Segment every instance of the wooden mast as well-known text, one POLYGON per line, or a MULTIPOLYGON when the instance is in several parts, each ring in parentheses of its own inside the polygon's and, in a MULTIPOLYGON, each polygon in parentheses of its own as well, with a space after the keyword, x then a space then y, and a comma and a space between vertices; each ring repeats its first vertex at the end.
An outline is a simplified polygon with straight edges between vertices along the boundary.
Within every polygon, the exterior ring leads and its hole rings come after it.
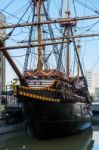
POLYGON ((37 68, 38 70, 42 70, 42 48, 41 43, 42 45, 42 40, 41 35, 42 37, 41 32, 41 26, 40 22, 41 22, 40 12, 41 4, 41 0, 36 0, 37 12, 37 19, 39 24, 38 25, 38 45, 41 45, 39 46, 38 47, 38 61, 37 68))
MULTIPOLYGON (((80 69, 78 61, 77 62, 77 77, 79 80, 80 73, 80 69)), ((79 56, 80 51, 80 47, 79 40, 78 41, 77 50, 79 56)))
POLYGON ((7 48, 3 45, 5 44, 2 44, 1 40, 0 43, 0 47, 5 47, 5 48, 4 52, 3 50, 1 50, 3 54, 6 58, 14 70, 18 77, 20 81, 24 81, 23 77, 21 73, 17 67, 12 59, 7 51, 7 48))
MULTIPOLYGON (((69 71, 70 71, 70 50, 69 50, 69 44, 67 45, 67 54, 66 54, 66 73, 67 73, 67 77, 69 78, 69 74, 70 72, 69 71)), ((66 17, 69 18, 70 15, 70 12, 69 12, 69 1, 68 0, 66 0, 66 17)), ((66 33, 68 38, 70 34, 70 28, 69 25, 68 26, 66 30, 66 33)), ((69 42, 69 38, 67 39, 67 42, 69 42)), ((68 24, 69 24, 69 23, 68 24)))

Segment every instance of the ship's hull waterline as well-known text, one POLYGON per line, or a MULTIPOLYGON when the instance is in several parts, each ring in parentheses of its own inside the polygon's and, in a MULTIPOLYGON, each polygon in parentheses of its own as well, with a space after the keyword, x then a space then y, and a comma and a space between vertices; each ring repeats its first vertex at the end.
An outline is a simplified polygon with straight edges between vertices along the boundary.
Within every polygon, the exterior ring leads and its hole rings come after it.
POLYGON ((23 104, 24 115, 26 119, 26 123, 27 125, 37 138, 41 138, 54 137, 63 136, 67 134, 84 130, 91 126, 92 118, 92 113, 90 99, 90 95, 88 98, 85 94, 84 91, 75 89, 72 85, 60 80, 28 80, 28 85, 18 86, 16 91, 16 95, 18 98, 23 104))
POLYGON ((71 103, 64 101, 66 102, 53 102, 43 101, 36 99, 29 98, 25 98, 24 101, 24 113, 26 118, 28 122, 28 125, 33 134, 38 138, 45 138, 52 137, 63 136, 74 132, 78 132, 83 130, 86 129, 91 126, 92 118, 92 114, 89 106, 87 105, 89 104, 79 102, 73 103, 71 101, 71 103))

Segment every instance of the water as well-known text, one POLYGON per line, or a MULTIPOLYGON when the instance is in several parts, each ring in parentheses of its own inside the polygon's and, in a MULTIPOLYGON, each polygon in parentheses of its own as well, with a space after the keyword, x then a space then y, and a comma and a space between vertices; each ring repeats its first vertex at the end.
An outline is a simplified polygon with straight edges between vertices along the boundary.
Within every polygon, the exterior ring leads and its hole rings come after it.
POLYGON ((22 132, 24 131, 20 132, 15 133, 15 132, 8 134, 4 135, 0 135, 0 150, 99 150, 99 127, 94 127, 94 129, 89 129, 81 133, 76 134, 62 138, 53 139, 43 140, 38 140, 33 137, 28 133, 22 132))

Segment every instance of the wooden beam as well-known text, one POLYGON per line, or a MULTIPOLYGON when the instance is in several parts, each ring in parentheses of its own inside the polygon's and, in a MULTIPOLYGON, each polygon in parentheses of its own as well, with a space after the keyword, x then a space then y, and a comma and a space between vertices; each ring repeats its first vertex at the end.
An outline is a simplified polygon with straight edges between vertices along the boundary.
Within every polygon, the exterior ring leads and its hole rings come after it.
POLYGON ((5 29, 12 28, 21 27, 32 26, 36 26, 40 24, 41 25, 46 24, 59 23, 67 22, 74 21, 88 20, 91 19, 98 19, 99 17, 99 15, 95 16, 89 16, 81 17, 69 18, 59 19, 57 18, 53 20, 46 21, 35 23, 24 23, 9 25, 4 25, 0 26, 0 29, 5 29))
POLYGON ((10 64, 17 75, 20 81, 23 81, 23 77, 21 73, 17 67, 12 59, 7 51, 7 48, 3 45, 5 44, 0 44, 0 47, 4 47, 6 49, 4 51, 2 50, 3 55, 5 56, 9 63, 10 64))

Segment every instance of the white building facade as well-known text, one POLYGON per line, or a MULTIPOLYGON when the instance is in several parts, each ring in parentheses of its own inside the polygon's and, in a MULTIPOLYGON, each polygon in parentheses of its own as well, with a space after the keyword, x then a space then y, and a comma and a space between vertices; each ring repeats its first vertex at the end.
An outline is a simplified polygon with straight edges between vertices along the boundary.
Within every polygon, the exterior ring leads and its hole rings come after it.
POLYGON ((88 84, 88 86, 89 90, 95 101, 99 101, 99 70, 95 70, 91 71, 87 71, 86 73, 86 77, 88 84))

